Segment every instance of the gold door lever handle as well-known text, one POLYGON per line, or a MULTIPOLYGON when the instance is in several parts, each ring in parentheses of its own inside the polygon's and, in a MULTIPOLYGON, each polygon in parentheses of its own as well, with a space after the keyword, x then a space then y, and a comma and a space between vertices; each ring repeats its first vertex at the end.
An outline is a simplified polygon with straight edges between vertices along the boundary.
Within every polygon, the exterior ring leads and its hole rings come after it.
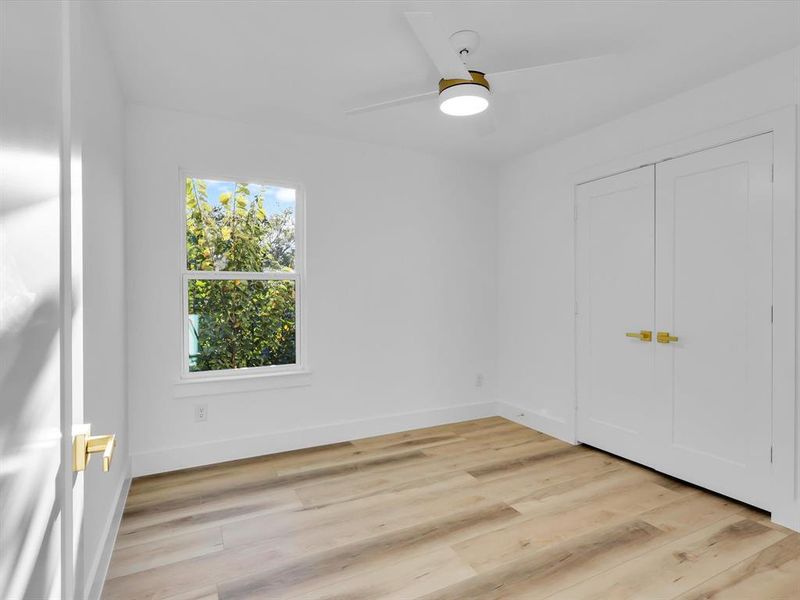
POLYGON ((95 436, 90 435, 91 425, 82 425, 77 427, 73 439, 73 472, 84 471, 93 453, 102 453, 103 459, 103 471, 108 473, 116 444, 115 434, 95 436))
POLYGON ((94 453, 98 453, 102 452, 103 462, 103 471, 108 473, 116 444, 115 435, 110 435, 92 436, 87 439, 87 453, 89 456, 94 453))
POLYGON ((677 342, 679 338, 675 336, 670 335, 669 332, 665 332, 657 332, 657 342, 665 344, 672 342, 677 342))
POLYGON ((628 337, 635 338, 645 342, 650 342, 652 339, 652 331, 646 330, 642 330, 637 333, 633 332, 629 332, 625 334, 627 338, 628 337))

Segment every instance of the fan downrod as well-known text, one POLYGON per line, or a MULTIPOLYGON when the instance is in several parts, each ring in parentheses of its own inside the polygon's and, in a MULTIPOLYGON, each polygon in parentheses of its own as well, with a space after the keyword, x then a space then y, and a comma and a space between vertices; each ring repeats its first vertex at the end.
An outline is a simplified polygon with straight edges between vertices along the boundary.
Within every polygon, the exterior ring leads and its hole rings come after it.
POLYGON ((480 42, 480 37, 478 33, 472 30, 461 30, 452 34, 449 39, 454 50, 464 59, 475 52, 479 46, 480 42))

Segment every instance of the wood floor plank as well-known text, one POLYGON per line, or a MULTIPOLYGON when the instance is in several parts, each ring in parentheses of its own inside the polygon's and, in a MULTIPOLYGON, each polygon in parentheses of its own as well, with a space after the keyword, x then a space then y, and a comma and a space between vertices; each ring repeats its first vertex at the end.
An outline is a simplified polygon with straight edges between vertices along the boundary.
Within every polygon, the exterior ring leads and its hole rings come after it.
MULTIPOLYGON (((228 498, 235 498, 243 494, 290 488, 308 482, 320 482, 343 477, 353 473, 371 470, 378 470, 425 459, 425 455, 420 451, 412 451, 318 468, 285 475, 243 481, 237 484, 223 487, 211 486, 197 491, 163 498, 153 504, 158 511, 176 510, 228 498)), ((143 506, 138 505, 125 509, 126 516, 133 517, 152 509, 153 505, 143 506)))
POLYGON ((431 427, 353 440, 352 444, 357 447, 381 446, 387 444, 393 444, 407 440, 433 436, 448 436, 459 437, 476 432, 485 432, 501 427, 508 428, 514 426, 521 427, 517 425, 499 417, 485 418, 431 427))
POLYGON ((671 539, 676 539, 726 518, 735 515, 741 515, 743 511, 743 505, 735 501, 713 494, 697 491, 697 493, 684 495, 674 502, 642 513, 638 518, 647 522, 670 534, 671 539))
POLYGON ((299 464, 315 462, 322 457, 344 453, 352 452, 353 446, 350 441, 299 450, 247 458, 180 470, 144 476, 135 478, 131 486, 130 497, 135 498, 140 494, 155 490, 162 490, 172 488, 192 482, 207 481, 220 477, 236 476, 242 472, 250 473, 260 469, 271 470, 277 465, 289 463, 299 464))
POLYGON ((503 564, 499 567, 425 596, 424 600, 491 600, 514 597, 534 599, 543 598, 574 583, 576 578, 584 578, 590 573, 601 572, 634 556, 641 547, 662 537, 665 533, 644 521, 636 520, 610 528, 590 533, 503 564))
POLYGON ((517 598, 534 599, 543 598, 687 534, 740 513, 741 506, 709 494, 687 494, 675 501, 643 513, 635 520, 582 534, 543 549, 531 548, 519 553, 517 559, 425 598, 455 599, 459 598, 472 599, 517 598))
POLYGON ((322 585, 327 585, 355 573, 373 573, 381 567, 389 567, 413 553, 424 553, 437 544, 444 544, 457 535, 469 535, 470 531, 504 523, 519 514, 508 506, 497 504, 438 517, 406 528, 385 533, 319 553, 302 556, 290 564, 281 566, 276 569, 219 584, 220 600, 237 600, 268 597, 283 598, 310 592, 322 585))
POLYGON ((675 490, 659 485, 659 477, 655 474, 639 472, 631 469, 618 469, 605 472, 591 474, 549 486, 543 486, 509 502, 520 512, 531 514, 549 510, 554 505, 558 505, 558 511, 568 507, 577 508, 588 503, 600 504, 609 509, 635 509, 634 501, 636 496, 625 496, 638 488, 644 488, 655 493, 661 493, 667 498, 677 498, 688 491, 675 490))
POLYGON ((371 570, 337 581, 328 582, 314 589, 290 596, 286 600, 307 600, 311 597, 315 600, 408 600, 454 584, 475 575, 474 571, 462 562, 449 547, 445 546, 428 553, 415 554, 404 560, 393 560, 379 571, 381 576, 375 577, 376 570, 371 570))
POLYGON ((302 505, 294 490, 277 490, 266 493, 244 493, 232 498, 223 498, 201 504, 139 514, 123 518, 116 542, 116 548, 124 548, 209 528, 220 527, 227 524, 259 516, 302 509, 302 505))
POLYGON ((572 490, 560 499, 552 496, 550 502, 541 504, 539 510, 523 514, 521 518, 506 526, 458 544, 454 548, 463 559, 479 572, 484 572, 551 545, 597 529, 624 523, 651 509, 673 502, 681 497, 679 492, 671 491, 652 483, 620 478, 616 486, 610 486, 599 493, 588 493, 576 502, 575 496, 580 490, 572 490))
POLYGON ((751 598, 761 600, 795 600, 800 597, 800 534, 793 533, 788 535, 783 539, 711 578, 677 597, 676 600, 745 600, 751 598))
MULTIPOLYGON (((557 445, 543 446, 537 442, 527 443, 504 447, 492 451, 462 448, 455 454, 439 454, 439 447, 421 451, 427 458, 405 465, 398 465, 392 468, 354 473, 345 478, 332 481, 306 482, 300 484, 295 488, 305 505, 323 505, 363 496, 392 487, 402 482, 409 482, 425 477, 447 476, 455 473, 466 474, 465 469, 476 467, 499 458, 508 460, 529 457, 556 447, 557 445)), ((562 447, 567 445, 558 442, 562 447)))
POLYGON ((379 449, 406 447, 405 448, 421 445, 447 443, 466 440, 466 438, 451 431, 431 431, 422 429, 394 434, 360 439, 352 442, 354 449, 364 451, 379 449))
POLYGON ((276 488, 272 489, 268 486, 263 487, 255 485, 250 489, 239 489, 239 494, 229 494, 225 493, 210 495, 192 504, 184 502, 164 502, 160 505, 156 503, 146 509, 124 512, 124 532, 150 525, 168 521, 202 512, 206 512, 218 509, 247 505, 259 505, 265 509, 272 507, 276 510, 290 510, 295 507, 300 500, 294 489, 290 488, 276 488))
POLYGON ((384 476, 363 481, 346 489, 340 489, 336 494, 331 490, 322 490, 318 488, 302 488, 297 490, 297 495, 301 500, 304 508, 323 508, 336 504, 344 504, 379 495, 394 494, 405 492, 412 493, 435 486, 441 486, 445 487, 458 486, 462 489, 475 487, 477 494, 479 491, 474 478, 465 472, 453 472, 429 475, 419 478, 384 476))
POLYGON ((109 567, 107 578, 110 579, 209 554, 222 551, 223 547, 222 532, 220 526, 195 532, 164 538, 154 542, 127 547, 118 548, 113 554, 109 567))
POLYGON ((165 480, 159 480, 158 485, 141 486, 136 478, 132 484, 126 507, 128 511, 137 507, 158 505, 168 494, 173 496, 196 493, 206 489, 226 487, 257 478, 262 479, 276 476, 275 468, 267 462, 255 462, 251 464, 237 465, 228 470, 205 471, 197 476, 189 478, 178 477, 175 481, 165 480))
POLYGON ((483 492, 509 503, 522 502, 540 491, 559 484, 574 486, 583 480, 604 478, 613 471, 621 470, 626 466, 623 461, 612 459, 604 455, 586 454, 571 460, 518 471, 503 476, 481 481, 477 487, 483 492))
POLYGON ((226 550, 114 578, 106 581, 102 597, 107 600, 163 600, 193 590, 216 586, 219 581, 247 575, 285 563, 287 559, 285 554, 276 548, 263 548, 258 552, 252 552, 250 548, 243 547, 232 550, 226 550))
POLYGON ((498 423, 488 426, 474 429, 470 431, 465 431, 459 434, 474 444, 480 444, 488 442, 501 443, 505 438, 512 439, 515 437, 524 437, 532 440, 537 439, 541 440, 554 439, 553 437, 512 422, 507 421, 503 423, 498 423))
POLYGON ((433 447, 426 449, 426 455, 440 457, 460 457, 467 455, 480 460, 464 463, 464 467, 473 466, 492 461, 495 454, 499 458, 519 452, 522 445, 523 449, 539 449, 544 450, 566 446, 561 442, 543 435, 533 436, 523 431, 513 430, 502 435, 489 435, 484 438, 468 437, 464 436, 463 441, 455 441, 449 444, 433 447))
POLYGON ((429 431, 447 431, 455 433, 458 435, 470 435, 474 432, 481 432, 490 430, 497 427, 509 427, 517 424, 498 416, 492 416, 442 425, 428 428, 429 431))
POLYGON ((555 463, 574 458, 586 452, 583 448, 563 444, 556 441, 548 442, 540 442, 541 446, 548 444, 548 448, 541 448, 524 456, 507 458, 480 465, 472 468, 466 468, 467 472, 478 479, 488 479, 493 477, 504 476, 514 472, 528 468, 555 463))
POLYGON ((344 505, 335 505, 321 509, 302 510, 283 514, 278 520, 272 516, 260 517, 223 526, 223 538, 226 548, 251 544, 277 543, 279 539, 296 546, 299 540, 309 540, 315 543, 337 540, 347 542, 370 535, 375 531, 398 529, 426 520, 443 516, 459 510, 475 509, 497 504, 494 500, 475 494, 470 490, 451 489, 448 493, 442 493, 437 486, 432 486, 433 491, 426 490, 424 494, 412 494, 399 493, 394 496, 396 500, 405 500, 394 503, 393 510, 387 512, 384 496, 378 496, 344 505))
POLYGON ((492 599, 501 598, 572 600, 630 598, 653 600, 800 600, 800 536, 770 522, 766 514, 589 447, 570 445, 497 416, 135 479, 129 495, 102 598, 110 600, 211 600, 249 598, 280 600, 492 599))
POLYGON ((718 573, 761 551, 784 538, 784 534, 757 522, 735 515, 645 554, 551 596, 549 600, 572 600, 577 597, 586 600, 649 600, 657 597, 670 598, 685 592, 718 573), (648 573, 648 577, 642 577, 642 573, 648 573))
MULTIPOLYGON (((336 475, 345 464, 351 469, 370 468, 392 462, 389 456, 398 454, 407 455, 409 450, 431 447, 462 439, 454 436, 439 436, 435 438, 427 438, 404 444, 378 446, 368 449, 356 447, 351 444, 338 444, 333 447, 326 447, 326 452, 312 453, 302 452, 299 458, 293 460, 292 453, 282 453, 278 459, 257 461, 249 459, 232 463, 228 470, 203 471, 198 475, 187 478, 180 478, 175 482, 159 480, 159 485, 143 488, 137 485, 131 495, 126 509, 131 514, 161 504, 167 489, 171 494, 191 498, 201 496, 205 490, 226 488, 237 490, 249 482, 270 480, 280 476, 297 475, 311 471, 325 476, 328 468, 336 475)), ((302 477, 292 478, 283 477, 280 481, 303 481, 302 477)))
POLYGON ((338 466, 344 464, 356 464, 363 463, 367 465, 373 463, 379 464, 381 458, 407 454, 411 451, 419 450, 419 451, 460 442, 463 438, 456 436, 438 435, 440 436, 428 436, 396 443, 380 445, 369 447, 354 446, 346 452, 340 453, 334 456, 326 456, 314 462, 291 463, 287 461, 282 464, 272 465, 277 475, 288 475, 338 466))
POLYGON ((218 600, 218 596, 216 586, 205 586, 204 587, 180 593, 163 599, 164 600, 218 600))

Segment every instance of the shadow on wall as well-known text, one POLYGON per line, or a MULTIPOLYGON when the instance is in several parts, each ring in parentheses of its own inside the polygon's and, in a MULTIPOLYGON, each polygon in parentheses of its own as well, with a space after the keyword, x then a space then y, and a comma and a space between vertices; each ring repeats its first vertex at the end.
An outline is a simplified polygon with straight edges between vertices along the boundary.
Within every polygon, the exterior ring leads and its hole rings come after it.
MULTIPOLYGON (((61 449, 59 386, 60 377, 58 355, 59 304, 57 293, 48 293, 15 324, 13 316, 0 333, 0 549, 0 598, 45 598, 61 591, 53 588, 60 585, 60 505, 57 494, 61 449)), ((13 298, 5 290, 1 297, 4 311, 8 311, 13 298)))

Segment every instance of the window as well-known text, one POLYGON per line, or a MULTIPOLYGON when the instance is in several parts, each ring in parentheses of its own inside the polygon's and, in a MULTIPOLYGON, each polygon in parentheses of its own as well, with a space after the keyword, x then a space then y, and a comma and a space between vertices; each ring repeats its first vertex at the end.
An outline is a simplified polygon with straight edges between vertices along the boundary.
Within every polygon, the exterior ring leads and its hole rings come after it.
POLYGON ((184 324, 183 375, 190 378, 199 376, 278 373, 301 370, 299 309, 302 275, 302 198, 298 188, 264 182, 260 183, 200 178, 187 176, 183 178, 184 238, 183 309, 184 324))

